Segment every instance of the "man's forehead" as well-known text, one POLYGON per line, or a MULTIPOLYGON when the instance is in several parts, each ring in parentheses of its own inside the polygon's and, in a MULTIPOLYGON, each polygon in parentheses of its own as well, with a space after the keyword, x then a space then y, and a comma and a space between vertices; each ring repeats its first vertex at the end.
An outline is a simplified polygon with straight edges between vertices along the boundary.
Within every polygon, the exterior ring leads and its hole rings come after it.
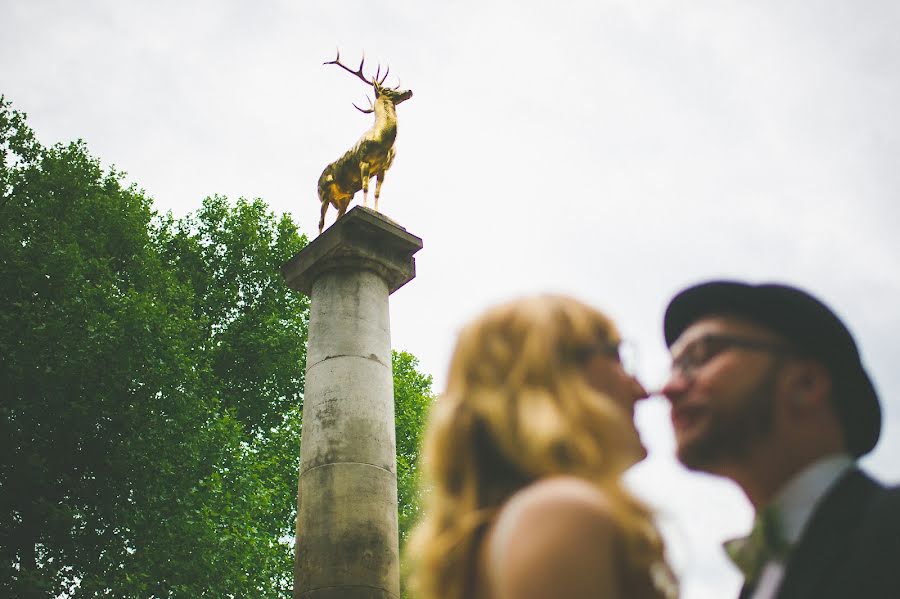
POLYGON ((781 340, 780 336, 770 329, 741 317, 723 314, 721 315, 711 315, 699 319, 687 327, 672 345, 671 350, 673 354, 692 342, 709 334, 732 334, 745 335, 754 339, 765 340, 781 340))

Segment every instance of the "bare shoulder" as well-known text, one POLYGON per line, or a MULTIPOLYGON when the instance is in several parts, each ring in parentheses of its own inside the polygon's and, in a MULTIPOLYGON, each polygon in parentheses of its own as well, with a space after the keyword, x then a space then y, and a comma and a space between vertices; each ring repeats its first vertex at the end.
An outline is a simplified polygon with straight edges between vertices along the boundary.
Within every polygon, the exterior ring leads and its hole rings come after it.
POLYGON ((566 519, 584 517, 605 519, 610 517, 610 504, 604 493, 594 485, 582 479, 569 476, 560 476, 541 480, 521 490, 508 500, 501 512, 498 524, 502 521, 510 522, 523 518, 546 517, 548 509, 566 519))
POLYGON ((586 481, 571 477, 554 477, 536 483, 517 493, 503 506, 486 539, 483 561, 493 596, 522 598, 554 596, 577 597, 618 597, 618 582, 616 578, 617 545, 619 534, 609 501, 603 492, 586 481))

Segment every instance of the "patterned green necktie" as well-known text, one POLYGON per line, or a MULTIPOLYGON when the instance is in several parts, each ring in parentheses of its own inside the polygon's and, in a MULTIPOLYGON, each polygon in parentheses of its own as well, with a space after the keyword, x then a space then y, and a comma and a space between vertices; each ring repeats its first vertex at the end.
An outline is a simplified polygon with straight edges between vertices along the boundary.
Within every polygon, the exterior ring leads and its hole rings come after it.
POLYGON ((766 563, 771 560, 782 560, 786 558, 790 547, 783 535, 780 518, 776 510, 771 507, 767 507, 761 512, 757 513, 753 528, 749 536, 728 541, 723 544, 727 554, 744 575, 746 584, 755 585, 766 563))

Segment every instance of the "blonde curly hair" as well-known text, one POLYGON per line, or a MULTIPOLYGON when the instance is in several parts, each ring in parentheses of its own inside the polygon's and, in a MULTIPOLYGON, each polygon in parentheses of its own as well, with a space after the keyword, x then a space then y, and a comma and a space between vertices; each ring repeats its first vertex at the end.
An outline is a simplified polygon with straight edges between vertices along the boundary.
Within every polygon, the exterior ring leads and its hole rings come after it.
POLYGON ((619 486, 620 475, 643 455, 625 412, 614 400, 591 386, 584 377, 585 361, 597 347, 611 347, 620 341, 615 325, 602 313, 570 297, 543 295, 514 301, 492 308, 461 331, 451 361, 446 391, 432 408, 423 444, 425 515, 413 533, 406 548, 410 587, 417 599, 463 599, 473 595, 479 546, 487 526, 510 496, 544 476, 573 475, 595 484, 609 498, 624 541, 625 562, 641 569, 662 561, 663 546, 647 509, 619 486))

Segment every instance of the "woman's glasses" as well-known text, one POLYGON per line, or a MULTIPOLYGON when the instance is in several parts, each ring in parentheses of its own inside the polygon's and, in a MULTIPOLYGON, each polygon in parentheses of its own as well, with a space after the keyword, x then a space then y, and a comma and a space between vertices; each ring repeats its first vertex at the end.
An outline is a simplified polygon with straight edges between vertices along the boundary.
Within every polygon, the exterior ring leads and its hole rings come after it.
POLYGON ((615 342, 602 342, 587 349, 584 353, 584 359, 595 354, 606 356, 620 363, 623 369, 629 376, 637 376, 638 360, 638 354, 636 345, 628 340, 620 340, 615 342))

